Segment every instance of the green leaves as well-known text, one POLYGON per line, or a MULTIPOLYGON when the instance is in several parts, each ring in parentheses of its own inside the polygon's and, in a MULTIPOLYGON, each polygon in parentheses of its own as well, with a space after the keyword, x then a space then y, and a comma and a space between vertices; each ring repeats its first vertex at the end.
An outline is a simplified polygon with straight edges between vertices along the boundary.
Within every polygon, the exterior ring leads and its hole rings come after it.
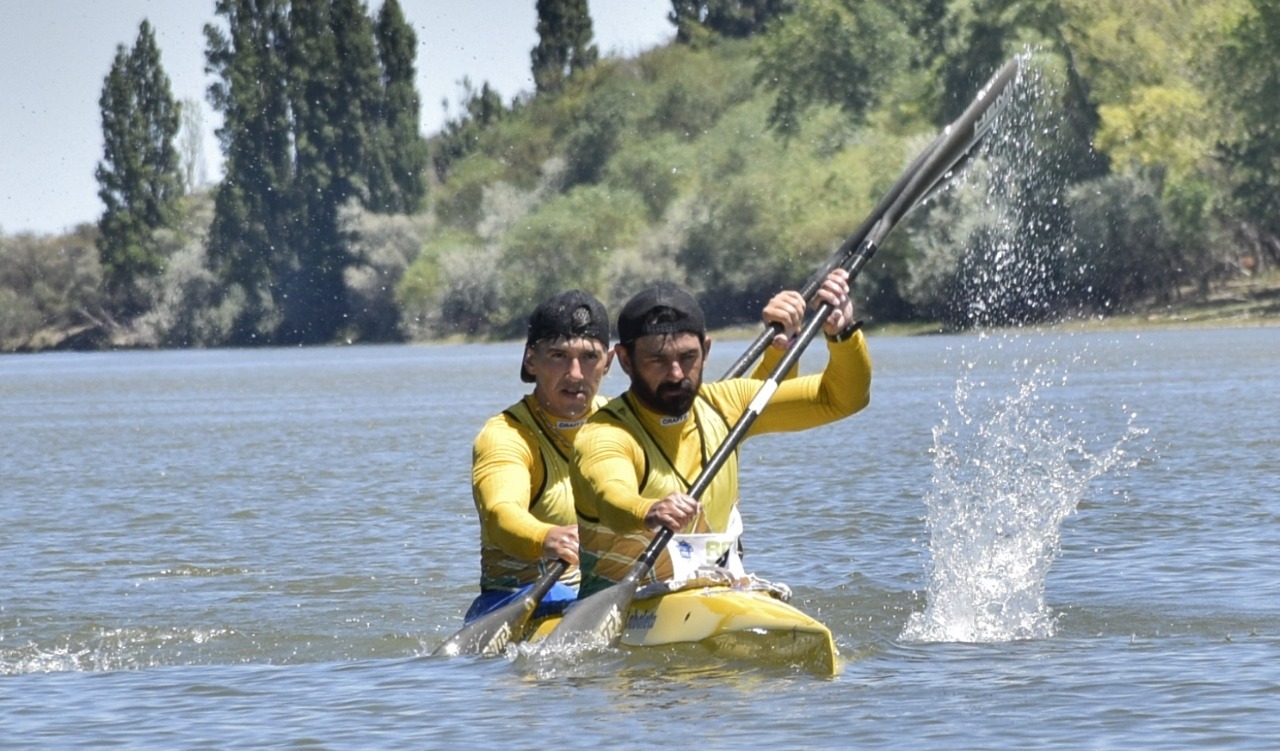
POLYGON ((593 31, 587 0, 537 0, 536 5, 538 19, 536 28, 540 41, 531 53, 533 79, 539 92, 559 91, 570 76, 593 65, 598 58, 598 49, 592 42, 593 31))
POLYGON ((104 83, 100 101, 104 147, 103 158, 95 172, 105 210, 99 222, 100 236, 98 242, 104 273, 104 281, 119 313, 129 317, 143 310, 149 302, 138 284, 160 272, 165 261, 152 234, 175 221, 178 201, 183 193, 183 183, 174 142, 180 123, 179 107, 172 97, 169 80, 162 67, 158 48, 149 22, 143 21, 132 50, 120 46, 104 83))
POLYGON ((863 122, 869 109, 879 103, 886 87, 898 71, 902 70, 913 51, 905 23, 887 7, 876 0, 797 0, 795 10, 783 17, 765 35, 760 49, 757 82, 777 95, 768 122, 780 134, 794 136, 798 131, 802 116, 811 105, 828 104, 838 106, 855 122, 863 122))
POLYGON ((1276 0, 1252 0, 1246 3, 1247 11, 1229 23, 1217 73, 1222 83, 1223 101, 1234 115, 1233 127, 1225 138, 1225 160, 1235 173, 1231 187, 1237 206, 1261 232, 1268 236, 1260 245, 1264 248, 1271 246, 1272 260, 1280 260, 1280 254, 1275 251, 1280 233, 1280 133, 1275 125, 1280 119, 1280 64, 1275 53, 1280 40, 1280 3, 1276 0))
MULTIPOLYGON (((394 0, 369 17, 368 0, 216 0, 217 23, 206 28, 211 103, 220 114, 225 179, 216 188, 214 218, 175 220, 182 188, 171 144, 178 120, 149 27, 114 59, 100 98, 105 149, 97 174, 105 211, 98 226, 101 266, 76 278, 98 280, 109 294, 93 303, 160 332, 130 341, 165 341, 164 320, 174 341, 246 344, 451 335, 505 336, 517 332, 532 300, 571 284, 616 303, 643 281, 674 280, 699 290, 719 323, 752 320, 766 295, 798 280, 862 217, 912 154, 914 141, 952 119, 990 72, 1012 53, 1032 48, 1045 83, 1027 105, 1038 110, 1022 185, 1040 238, 1034 243, 1055 284, 1017 294, 1060 294, 1049 305, 1118 308, 1224 272, 1233 253, 1274 254, 1280 232, 1280 68, 1273 53, 1280 39, 1280 0, 698 0, 671 2, 678 43, 630 58, 598 57, 586 0, 542 0, 537 4, 539 45, 531 54, 539 93, 505 103, 487 84, 465 84, 460 114, 427 146, 420 132, 413 29, 394 0), (394 233, 372 212, 424 213, 394 233), (1087 294, 1069 286, 1064 263, 1079 267, 1087 294)), ((924 315, 961 324, 1050 315, 1048 305, 1020 311, 1013 299, 971 316, 976 277, 1003 272, 991 220, 974 196, 950 196, 923 208, 916 232, 900 233, 859 282, 870 313, 885 319, 924 315)), ((50 289, 5 294, 10 329, 52 308, 50 289)))
POLYGON ((385 0, 380 9, 375 29, 378 57, 381 67, 380 95, 373 112, 374 132, 367 162, 368 208, 381 213, 412 213, 422 208, 427 191, 428 150, 420 127, 420 98, 416 89, 416 36, 403 14, 397 0, 385 0))
POLYGON ((601 290, 607 259, 619 249, 633 246, 644 223, 645 212, 640 196, 631 190, 615 190, 602 186, 581 186, 550 200, 523 218, 502 240, 503 295, 516 320, 524 318, 538 301, 559 290, 577 287, 589 290, 601 290))
POLYGON ((237 290, 247 299, 238 316, 232 343, 318 343, 331 341, 355 319, 343 274, 352 263, 350 239, 340 225, 340 209, 353 202, 378 211, 406 211, 421 206, 426 190, 426 148, 419 129, 418 98, 413 88, 415 39, 395 0, 385 1, 375 27, 363 0, 220 0, 216 8, 228 28, 207 27, 209 69, 221 79, 211 88, 211 101, 225 118, 220 134, 226 156, 224 183, 219 187, 210 241, 210 258, 231 295, 237 290))

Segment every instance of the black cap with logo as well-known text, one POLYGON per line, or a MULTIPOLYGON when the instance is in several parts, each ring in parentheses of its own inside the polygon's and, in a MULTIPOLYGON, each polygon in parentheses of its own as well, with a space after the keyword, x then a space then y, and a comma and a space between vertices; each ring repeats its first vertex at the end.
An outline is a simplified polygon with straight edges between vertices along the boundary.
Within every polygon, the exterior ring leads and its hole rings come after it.
MULTIPOLYGON (((531 315, 529 320, 526 346, 534 346, 538 341, 580 337, 599 340, 607 350, 609 346, 609 321, 607 312, 603 304, 590 294, 578 289, 572 289, 558 294, 541 303, 531 315)), ((521 381, 532 383, 536 379, 526 370, 522 356, 520 368, 521 381)))
POLYGON ((656 334, 693 333, 704 339, 706 332, 704 316, 700 305, 687 291, 672 283, 660 283, 641 291, 631 298, 622 309, 618 321, 619 338, 622 344, 629 345, 642 336, 656 334))

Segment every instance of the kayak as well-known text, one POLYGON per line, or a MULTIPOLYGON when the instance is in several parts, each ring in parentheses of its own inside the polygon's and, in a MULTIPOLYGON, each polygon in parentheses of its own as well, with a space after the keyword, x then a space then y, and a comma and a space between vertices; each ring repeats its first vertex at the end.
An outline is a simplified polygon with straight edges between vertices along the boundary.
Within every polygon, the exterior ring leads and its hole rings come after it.
MULTIPOLYGON (((620 644, 632 647, 653 647, 678 644, 697 644, 722 657, 762 663, 793 665, 826 676, 835 676, 838 669, 838 653, 830 630, 814 618, 764 592, 726 587, 699 587, 634 600, 630 605, 620 644)), ((561 620, 560 615, 532 621, 526 628, 523 640, 533 643, 544 639, 561 620)))

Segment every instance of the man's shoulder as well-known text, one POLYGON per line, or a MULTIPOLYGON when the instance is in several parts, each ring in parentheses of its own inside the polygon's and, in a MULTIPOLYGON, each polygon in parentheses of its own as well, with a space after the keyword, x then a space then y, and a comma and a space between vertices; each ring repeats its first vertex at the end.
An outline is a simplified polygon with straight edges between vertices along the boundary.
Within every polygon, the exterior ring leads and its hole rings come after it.
POLYGON ((503 438, 526 437, 532 434, 531 428, 517 415, 524 410, 523 400, 512 405, 503 411, 491 416, 485 421, 477 435, 476 442, 498 440, 503 438))
POLYGON ((715 408, 720 414, 737 413, 744 410, 764 382, 746 377, 739 377, 707 383, 703 383, 699 390, 699 396, 715 408))
POLYGON ((624 412, 630 409, 622 394, 616 397, 610 398, 596 396, 596 408, 592 415, 586 420, 586 425, 596 424, 604 422, 611 423, 616 423, 624 412))
POLYGON ((575 447, 585 444, 597 445, 602 441, 607 442, 626 439, 635 442, 631 426, 635 419, 628 402, 621 395, 609 400, 593 413, 578 432, 575 442, 575 447))

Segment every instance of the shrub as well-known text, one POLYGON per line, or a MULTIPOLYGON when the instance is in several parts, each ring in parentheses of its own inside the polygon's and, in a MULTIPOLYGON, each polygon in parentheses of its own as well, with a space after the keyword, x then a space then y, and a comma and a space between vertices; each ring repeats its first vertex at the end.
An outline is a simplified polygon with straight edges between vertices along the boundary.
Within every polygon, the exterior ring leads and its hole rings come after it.
POLYGON ((41 236, 25 233, 14 236, 0 236, 0 300, 4 305, 0 317, 0 347, 10 350, 87 345, 104 340, 117 325, 103 307, 102 284, 103 276, 95 243, 97 232, 93 225, 82 225, 70 234, 59 236, 41 236))
POLYGON ((417 257, 434 222, 430 215, 390 215, 370 213, 353 204, 343 212, 343 228, 353 238, 349 247, 354 262, 344 270, 344 279, 353 318, 344 336, 347 340, 366 339, 377 341, 393 341, 403 337, 395 291, 406 270, 417 257))
POLYGON ((540 300, 559 290, 576 287, 597 293, 601 290, 602 272, 607 258, 619 249, 632 246, 645 222, 646 209, 639 195, 628 190, 612 190, 605 186, 582 186, 544 204, 503 237, 502 252, 503 301, 506 308, 523 316, 540 300))

